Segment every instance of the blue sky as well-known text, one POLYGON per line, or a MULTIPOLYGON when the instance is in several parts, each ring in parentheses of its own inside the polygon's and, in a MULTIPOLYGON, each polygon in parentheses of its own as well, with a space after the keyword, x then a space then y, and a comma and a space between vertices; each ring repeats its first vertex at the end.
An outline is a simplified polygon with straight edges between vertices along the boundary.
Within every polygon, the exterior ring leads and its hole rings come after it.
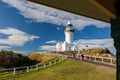
POLYGON ((111 52, 115 54, 115 50, 113 44, 113 40, 111 39, 110 32, 110 24, 91 19, 76 15, 71 13, 65 12, 51 8, 41 5, 36 4, 34 3, 28 2, 25 0, 1 0, 0 3, 0 50, 4 50, 2 49, 9 50, 13 50, 19 52, 26 53, 30 53, 36 51, 54 51, 55 49, 55 44, 58 42, 63 42, 65 38, 64 32, 67 21, 71 21, 75 30, 74 37, 74 44, 76 44, 80 50, 85 48, 85 44, 89 45, 88 46, 88 48, 95 48, 95 47, 99 48, 103 48, 107 47, 111 52))

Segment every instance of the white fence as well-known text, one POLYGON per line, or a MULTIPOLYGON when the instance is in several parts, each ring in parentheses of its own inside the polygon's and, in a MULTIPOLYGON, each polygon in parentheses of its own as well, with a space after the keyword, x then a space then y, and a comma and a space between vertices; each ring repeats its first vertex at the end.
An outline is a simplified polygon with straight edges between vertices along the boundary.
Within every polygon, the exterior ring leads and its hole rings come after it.
MULTIPOLYGON (((98 62, 111 64, 114 65, 112 64, 116 64, 116 58, 112 58, 104 57, 96 56, 84 55, 84 59, 89 61, 93 61, 98 62)), ((79 56, 76 57, 81 59, 81 57, 79 56)))
MULTIPOLYGON (((17 72, 28 72, 32 69, 38 70, 39 69, 41 68, 39 67, 44 68, 49 67, 53 65, 54 64, 58 63, 62 61, 68 57, 72 57, 74 56, 62 55, 64 54, 50 53, 45 53, 43 54, 54 56, 52 55, 56 56, 60 56, 62 58, 54 60, 53 60, 49 62, 43 64, 39 64, 28 66, 21 67, 9 68, 0 70, 0 74, 4 74, 11 73, 11 71, 14 76, 17 72)), ((96 56, 84 55, 84 60, 92 61, 104 63, 112 64, 112 65, 116 64, 116 58, 114 58, 102 57, 96 56)), ((81 57, 82 56, 78 55, 75 57, 81 59, 81 57)))
POLYGON ((9 68, 0 70, 0 74, 4 74, 11 73, 12 72, 14 76, 17 72, 29 72, 29 70, 35 68, 33 69, 37 70, 41 67, 42 68, 44 68, 52 66, 52 65, 60 62, 67 58, 67 55, 56 54, 50 53, 46 55, 50 55, 61 56, 61 58, 59 59, 53 60, 49 62, 43 64, 39 64, 28 66, 21 67, 9 68))
MULTIPOLYGON (((103 63, 112 64, 110 65, 115 65, 116 63, 116 58, 110 58, 106 57, 94 56, 88 55, 84 55, 84 59, 90 61, 98 62, 103 63)), ((51 53, 53 54, 49 53, 49 55, 63 56, 62 54, 57 54, 55 53, 56 54, 51 53)), ((79 55, 75 56, 80 59, 81 59, 81 56, 79 55)), ((73 54, 72 56, 64 55, 64 56, 69 57, 73 57, 73 54)))

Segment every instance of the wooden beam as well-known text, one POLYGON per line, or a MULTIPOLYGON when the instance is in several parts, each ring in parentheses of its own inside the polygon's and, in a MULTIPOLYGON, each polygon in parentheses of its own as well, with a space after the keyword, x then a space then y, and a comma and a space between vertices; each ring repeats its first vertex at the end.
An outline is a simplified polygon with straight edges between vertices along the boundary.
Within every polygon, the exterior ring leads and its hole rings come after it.
POLYGON ((116 18, 117 16, 116 10, 114 6, 115 2, 115 0, 113 0, 109 2, 109 0, 102 0, 104 1, 100 0, 87 0, 90 2, 94 5, 100 10, 102 11, 111 18, 116 18), (110 4, 111 3, 113 4, 110 4))
POLYGON ((107 0, 26 0, 29 1, 34 2, 40 4, 51 7, 65 11, 69 12, 83 16, 99 20, 107 22, 110 22, 110 18, 116 18, 117 16, 116 12, 116 8, 114 6, 114 2, 115 4, 116 0, 109 0, 111 1, 107 0))

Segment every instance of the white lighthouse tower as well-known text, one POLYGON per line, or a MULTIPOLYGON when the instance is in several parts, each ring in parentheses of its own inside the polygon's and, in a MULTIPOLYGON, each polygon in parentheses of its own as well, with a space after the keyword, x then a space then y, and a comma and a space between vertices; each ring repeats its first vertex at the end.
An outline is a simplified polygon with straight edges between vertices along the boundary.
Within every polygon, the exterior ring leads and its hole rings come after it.
POLYGON ((65 36, 65 41, 69 44, 71 44, 73 41, 73 36, 74 30, 70 21, 68 21, 66 25, 65 36))
POLYGON ((77 45, 76 47, 73 43, 73 36, 74 30, 70 21, 68 21, 66 25, 65 34, 65 41, 64 42, 60 42, 56 44, 56 51, 59 51, 57 52, 62 51, 73 51, 77 49, 77 45))

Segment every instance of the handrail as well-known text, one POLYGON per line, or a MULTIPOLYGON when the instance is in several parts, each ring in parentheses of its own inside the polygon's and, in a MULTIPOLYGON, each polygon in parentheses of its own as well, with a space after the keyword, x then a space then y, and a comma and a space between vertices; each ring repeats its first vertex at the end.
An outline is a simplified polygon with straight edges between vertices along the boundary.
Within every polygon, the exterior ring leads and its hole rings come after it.
POLYGON ((83 55, 86 56, 99 58, 111 59, 115 59, 116 61, 116 58, 111 58, 98 56, 94 56, 88 55, 83 55))
MULTIPOLYGON (((104 63, 113 64, 111 65, 116 64, 116 58, 111 58, 98 56, 85 55, 84 56, 85 58, 90 61, 96 61, 104 63), (100 59, 102 60, 99 60, 100 59), (108 60, 110 61, 107 61, 108 60)), ((77 57, 81 58, 81 57, 77 55, 77 57)))

